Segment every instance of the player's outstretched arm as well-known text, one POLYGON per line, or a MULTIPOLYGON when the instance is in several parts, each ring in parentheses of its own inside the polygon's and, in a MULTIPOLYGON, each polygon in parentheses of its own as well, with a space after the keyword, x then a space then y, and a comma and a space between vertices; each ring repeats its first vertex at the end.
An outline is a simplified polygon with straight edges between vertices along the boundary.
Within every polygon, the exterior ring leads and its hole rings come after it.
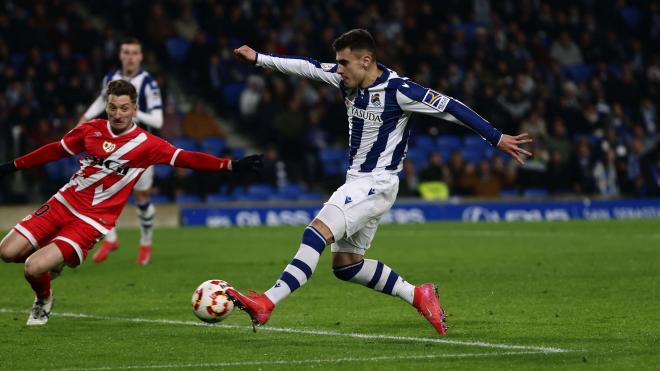
POLYGON ((231 171, 235 173, 256 173, 260 172, 263 166, 263 155, 250 155, 238 160, 233 160, 222 158, 199 152, 180 150, 175 156, 172 166, 187 168, 200 171, 231 171))
POLYGON ((66 157, 70 156, 71 154, 65 150, 61 143, 62 142, 52 142, 12 161, 0 164, 0 176, 8 175, 18 170, 30 168, 34 167, 66 157))
POLYGON ((253 63, 258 66, 271 69, 286 74, 319 81, 338 87, 342 77, 337 73, 337 63, 321 63, 311 58, 306 57, 279 55, 271 55, 259 53, 247 45, 244 45, 234 50, 236 57, 243 61, 253 63))

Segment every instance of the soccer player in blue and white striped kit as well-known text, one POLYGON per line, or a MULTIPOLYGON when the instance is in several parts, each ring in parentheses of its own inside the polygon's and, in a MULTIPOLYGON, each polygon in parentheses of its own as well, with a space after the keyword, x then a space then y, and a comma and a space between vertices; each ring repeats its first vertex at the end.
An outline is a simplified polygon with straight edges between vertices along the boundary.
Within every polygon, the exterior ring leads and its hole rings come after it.
POLYGON ((532 141, 527 134, 512 136, 501 133, 487 121, 457 100, 419 85, 376 62, 376 49, 374 40, 367 30, 355 29, 345 33, 334 41, 333 46, 336 53, 336 63, 322 64, 310 58, 259 54, 246 45, 236 49, 235 53, 240 59, 287 74, 328 83, 340 89, 345 99, 350 133, 349 165, 345 184, 336 190, 313 221, 304 231, 300 247, 273 287, 262 294, 254 292, 248 296, 234 289, 227 290, 231 299, 251 316, 254 325, 262 325, 267 322, 275 306, 310 279, 326 246, 331 245, 333 271, 337 278, 366 286, 370 288, 402 299, 412 305, 428 320, 438 333, 446 334, 447 328, 444 312, 440 304, 436 285, 428 283, 416 287, 405 280, 383 262, 363 258, 373 239, 381 218, 392 206, 396 198, 399 181, 397 174, 401 169, 408 145, 410 131, 409 120, 412 113, 421 113, 441 118, 464 125, 475 131, 492 145, 509 154, 519 163, 523 163, 522 155, 531 156, 529 152, 518 146, 532 141))

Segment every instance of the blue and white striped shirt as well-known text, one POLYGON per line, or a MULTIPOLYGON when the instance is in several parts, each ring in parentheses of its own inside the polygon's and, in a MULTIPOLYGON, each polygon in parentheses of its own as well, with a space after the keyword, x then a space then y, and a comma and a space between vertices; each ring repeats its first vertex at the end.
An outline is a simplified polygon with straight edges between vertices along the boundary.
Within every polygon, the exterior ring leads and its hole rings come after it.
POLYGON ((377 66, 383 71, 370 87, 348 89, 344 86, 336 63, 321 63, 309 58, 273 55, 257 54, 256 65, 292 75, 324 82, 341 89, 347 109, 349 128, 349 173, 364 173, 378 171, 400 172, 406 154, 410 132, 409 119, 413 113, 421 113, 448 120, 465 126, 473 130, 494 146, 498 144, 502 134, 487 121, 459 101, 430 89, 421 86, 380 64, 377 66))

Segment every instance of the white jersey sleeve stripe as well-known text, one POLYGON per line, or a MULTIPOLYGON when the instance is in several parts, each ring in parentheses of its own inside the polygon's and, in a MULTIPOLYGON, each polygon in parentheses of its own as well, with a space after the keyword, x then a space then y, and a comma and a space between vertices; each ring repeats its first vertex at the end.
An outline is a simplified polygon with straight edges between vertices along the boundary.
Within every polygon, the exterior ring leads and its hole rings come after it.
POLYGON ((65 150, 67 152, 71 155, 75 155, 75 153, 68 148, 65 143, 63 139, 61 139, 60 142, 62 146, 65 150))
POLYGON ((171 165, 169 166, 175 166, 175 161, 178 155, 182 150, 182 149, 178 148, 173 155, 171 160, 169 164, 171 165))

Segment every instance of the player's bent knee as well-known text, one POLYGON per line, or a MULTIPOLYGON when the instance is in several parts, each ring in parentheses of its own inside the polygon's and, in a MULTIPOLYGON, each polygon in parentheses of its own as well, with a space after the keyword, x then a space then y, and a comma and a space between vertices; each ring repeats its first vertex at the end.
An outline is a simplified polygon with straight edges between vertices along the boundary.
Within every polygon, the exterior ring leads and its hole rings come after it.
POLYGON ((326 204, 321 210, 312 223, 312 227, 317 223, 321 223, 326 228, 327 228, 333 237, 334 241, 341 240, 346 232, 346 220, 343 211, 335 205, 326 204))
POLYGON ((337 267, 333 267, 333 272, 336 277, 341 280, 348 281, 350 280, 361 270, 365 260, 359 260, 361 261, 351 264, 337 267))
POLYGON ((24 275, 31 277, 36 278, 48 270, 38 259, 28 258, 25 263, 24 270, 24 275))

